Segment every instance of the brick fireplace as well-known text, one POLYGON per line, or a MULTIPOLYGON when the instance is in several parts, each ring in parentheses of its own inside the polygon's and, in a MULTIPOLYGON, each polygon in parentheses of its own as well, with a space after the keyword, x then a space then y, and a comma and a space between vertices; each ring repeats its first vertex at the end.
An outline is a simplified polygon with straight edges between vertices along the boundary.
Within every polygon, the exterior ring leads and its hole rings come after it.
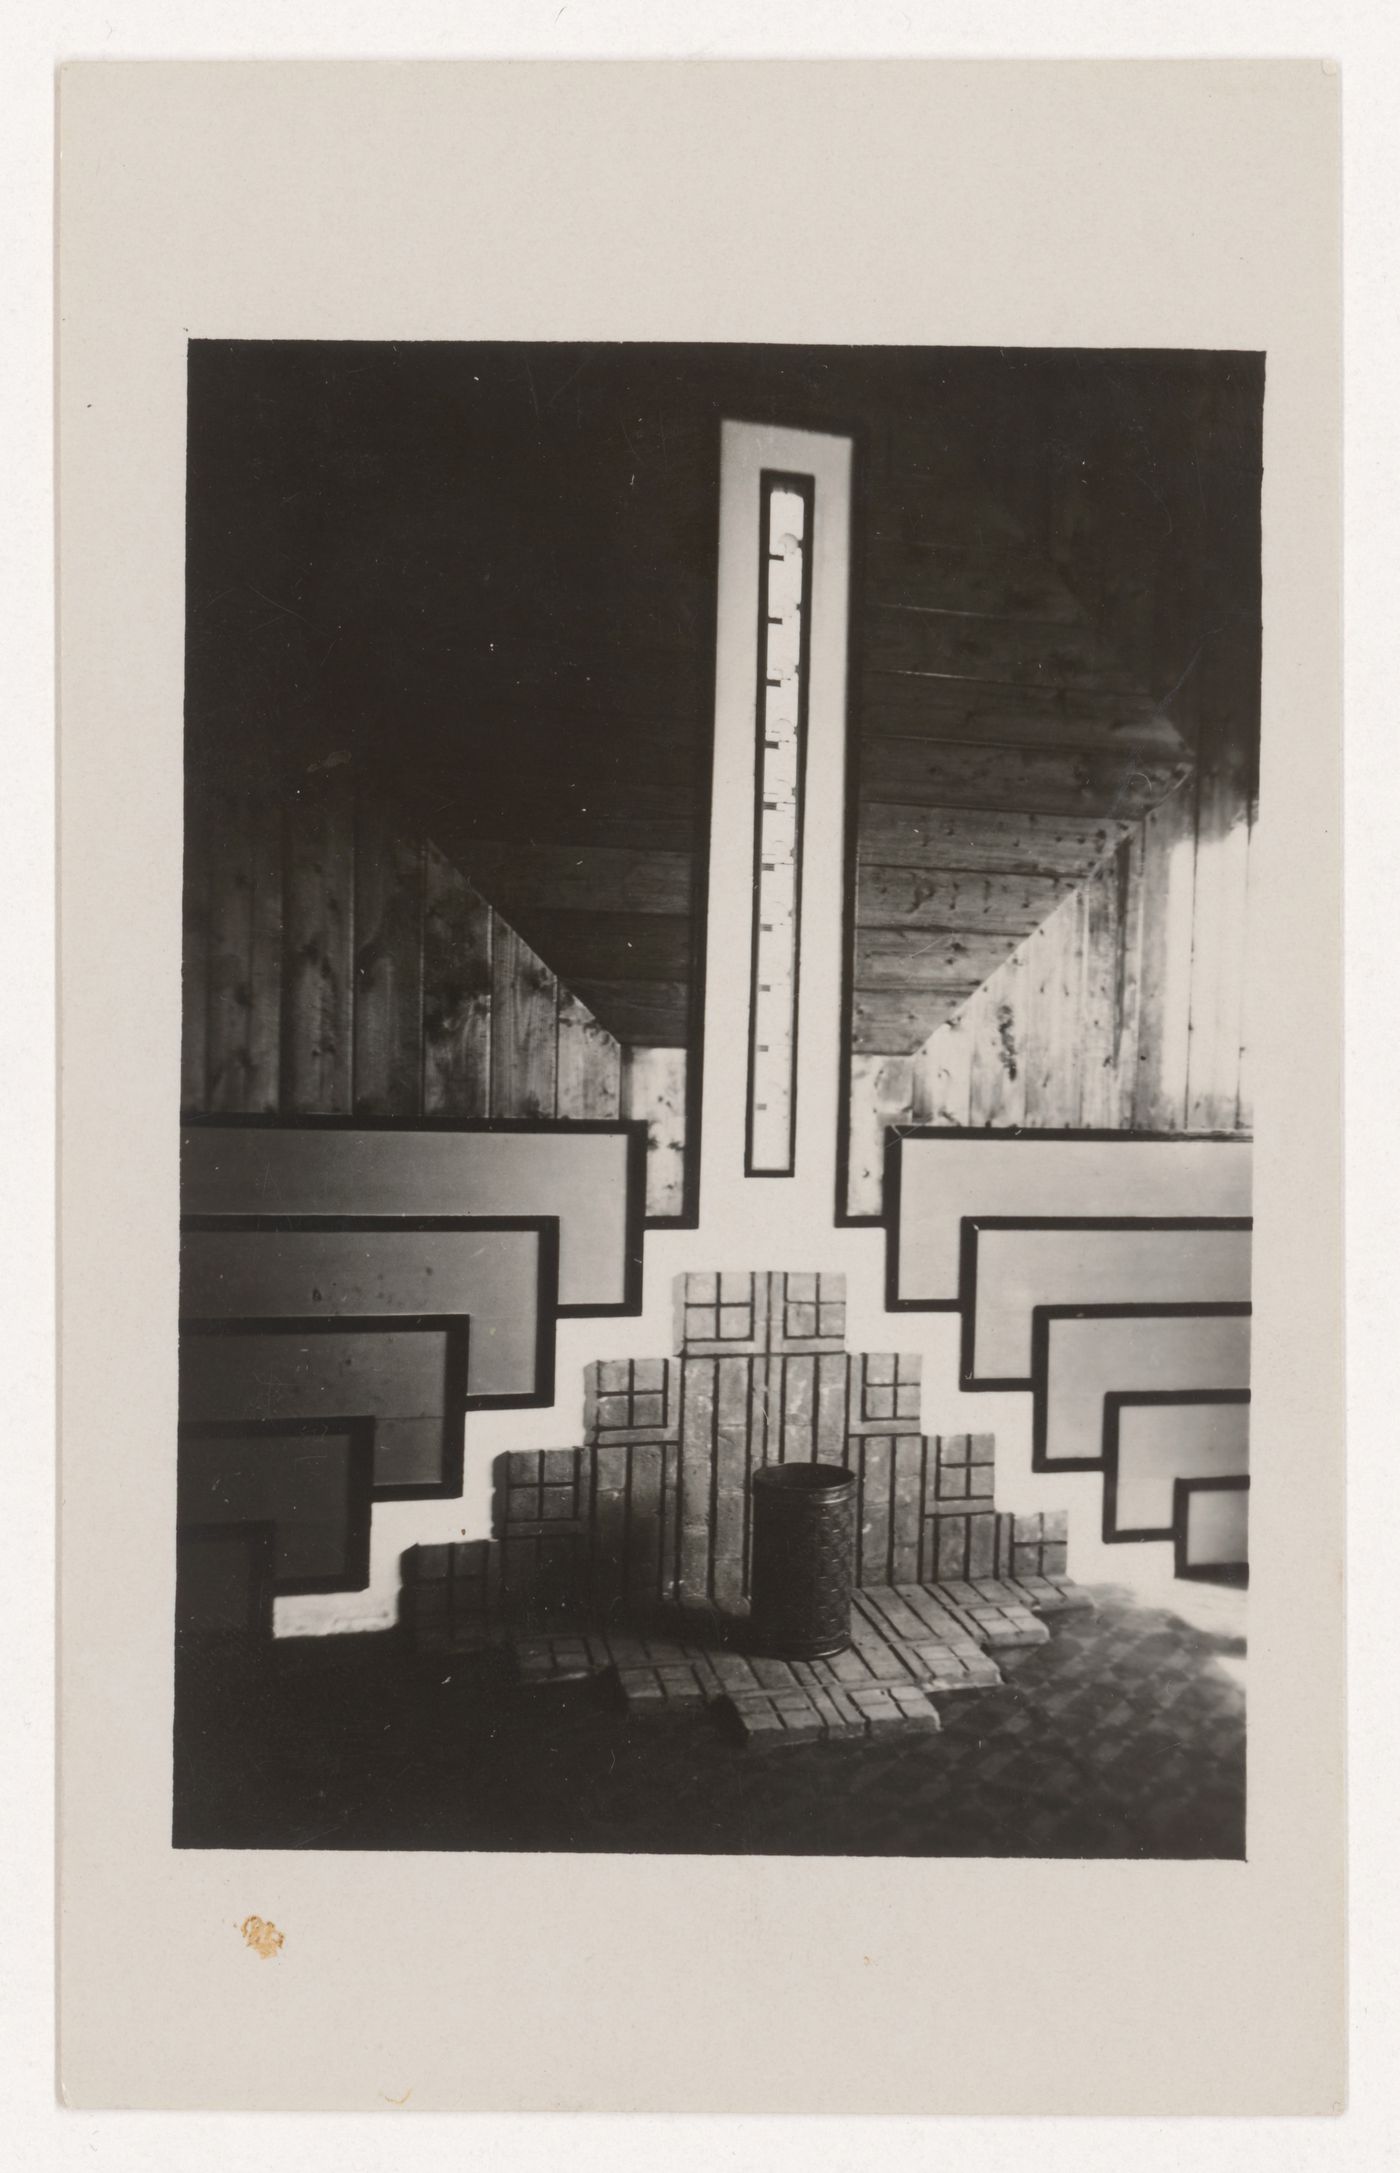
POLYGON ((1065 1574, 1067 1524, 1063 1514, 1011 1515, 995 1506, 995 1447, 991 1434, 927 1435, 920 1427, 920 1359, 912 1354, 847 1351, 844 1277, 765 1271, 685 1274, 676 1283, 676 1351, 671 1358, 610 1359, 590 1366, 586 1378, 584 1440, 578 1447, 510 1452, 496 1459, 492 1538, 410 1551, 405 1557, 403 1619, 421 1641, 470 1643, 495 1618, 546 1624, 561 1620, 618 1624, 674 1608, 732 1617, 747 1611, 751 1474, 767 1462, 818 1461, 843 1465, 858 1476, 856 1583, 866 1589, 1065 1574))

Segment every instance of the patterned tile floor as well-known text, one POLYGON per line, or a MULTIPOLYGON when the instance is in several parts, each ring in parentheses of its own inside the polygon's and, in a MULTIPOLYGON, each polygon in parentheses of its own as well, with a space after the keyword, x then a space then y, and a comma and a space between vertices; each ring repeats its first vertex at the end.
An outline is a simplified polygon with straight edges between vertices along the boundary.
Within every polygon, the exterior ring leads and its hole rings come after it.
POLYGON ((1096 1612, 1061 1615, 1048 1643, 998 1650, 1001 1686, 935 1697, 942 1726, 791 1745, 779 1756, 755 1756, 715 1725, 698 1700, 662 1724, 630 1715, 600 1678, 523 1688, 503 1651, 474 1658, 414 1655, 393 1636, 290 1641, 254 1653, 185 1649, 177 1666, 175 1843, 192 1847, 399 1848, 964 1856, 1237 1857, 1243 1853, 1245 1773, 1243 1594, 1201 1628, 1119 1591, 1098 1589, 1096 1612))

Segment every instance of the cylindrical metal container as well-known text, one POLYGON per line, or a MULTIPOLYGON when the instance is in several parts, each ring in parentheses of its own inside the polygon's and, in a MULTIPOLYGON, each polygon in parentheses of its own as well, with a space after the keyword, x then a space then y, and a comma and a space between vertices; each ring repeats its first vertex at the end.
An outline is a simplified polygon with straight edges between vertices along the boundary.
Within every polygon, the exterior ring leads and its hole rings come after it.
POLYGON ((755 1652, 774 1657, 808 1659, 839 1653, 849 1645, 854 1559, 856 1481, 854 1474, 836 1465, 797 1462, 765 1465, 754 1474, 752 1485, 753 1520, 750 1639, 755 1652))

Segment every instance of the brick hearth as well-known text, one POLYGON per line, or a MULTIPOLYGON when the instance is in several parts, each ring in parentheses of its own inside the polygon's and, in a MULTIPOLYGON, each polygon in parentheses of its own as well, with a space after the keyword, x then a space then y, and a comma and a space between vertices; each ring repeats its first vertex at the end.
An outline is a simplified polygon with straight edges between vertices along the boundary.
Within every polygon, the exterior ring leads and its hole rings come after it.
POLYGON ((990 1434, 927 1435, 920 1430, 920 1359, 909 1353, 848 1353, 844 1277, 813 1273, 693 1273, 677 1279, 675 1357, 600 1361, 586 1370, 584 1442, 578 1448, 508 1453, 496 1460, 493 1538, 410 1550, 403 1558, 402 1620, 418 1644, 431 1649, 465 1649, 491 1641, 495 1623, 548 1630, 560 1621, 623 1627, 660 1608, 742 1616, 748 1600, 751 1478, 768 1461, 814 1460, 845 1465, 858 1479, 856 1582, 862 1589, 935 1588, 945 1602, 956 1589, 967 1620, 1001 1604, 985 1592, 1065 1576, 1067 1530, 1064 1514, 1011 1515, 995 1506, 995 1442, 990 1434))
POLYGON ((560 1629, 548 1634, 512 1633, 506 1638, 522 1684, 551 1685, 603 1674, 610 1677, 629 1713, 646 1718, 706 1707, 744 1741, 756 1747, 880 1732, 894 1726, 940 1727, 934 1697, 1000 1687, 1003 1676, 989 1652, 1045 1643, 1050 1633, 1041 1617, 1092 1604, 1066 1579, 1037 1579, 1024 1586, 1013 1580, 865 1588, 854 1599, 852 1648, 829 1659, 791 1663, 741 1652, 743 1619, 713 1617, 703 1628, 682 1623, 671 1636, 605 1629, 560 1629))

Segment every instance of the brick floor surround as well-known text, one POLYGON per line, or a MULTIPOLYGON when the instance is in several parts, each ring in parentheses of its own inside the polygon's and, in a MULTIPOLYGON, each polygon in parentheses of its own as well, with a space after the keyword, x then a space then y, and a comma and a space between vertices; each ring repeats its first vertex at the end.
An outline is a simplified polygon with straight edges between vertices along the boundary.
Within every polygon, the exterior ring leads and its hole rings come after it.
POLYGON ((714 1615, 672 1625, 670 1634, 594 1627, 508 1633, 505 1639, 522 1684, 545 1686, 597 1676, 610 1677, 627 1712, 642 1719, 707 1706, 746 1743, 757 1747, 878 1732, 897 1724, 935 1729, 941 1724, 932 1697, 999 1688, 1004 1678, 990 1653, 1044 1644, 1050 1633, 1040 1613, 1060 1614, 1093 1606, 1090 1598, 1064 1578, 1043 1578, 1034 1587, 1003 1579, 935 1586, 869 1587, 856 1593, 850 1649, 827 1659, 789 1662, 742 1652, 744 1617, 714 1615))

